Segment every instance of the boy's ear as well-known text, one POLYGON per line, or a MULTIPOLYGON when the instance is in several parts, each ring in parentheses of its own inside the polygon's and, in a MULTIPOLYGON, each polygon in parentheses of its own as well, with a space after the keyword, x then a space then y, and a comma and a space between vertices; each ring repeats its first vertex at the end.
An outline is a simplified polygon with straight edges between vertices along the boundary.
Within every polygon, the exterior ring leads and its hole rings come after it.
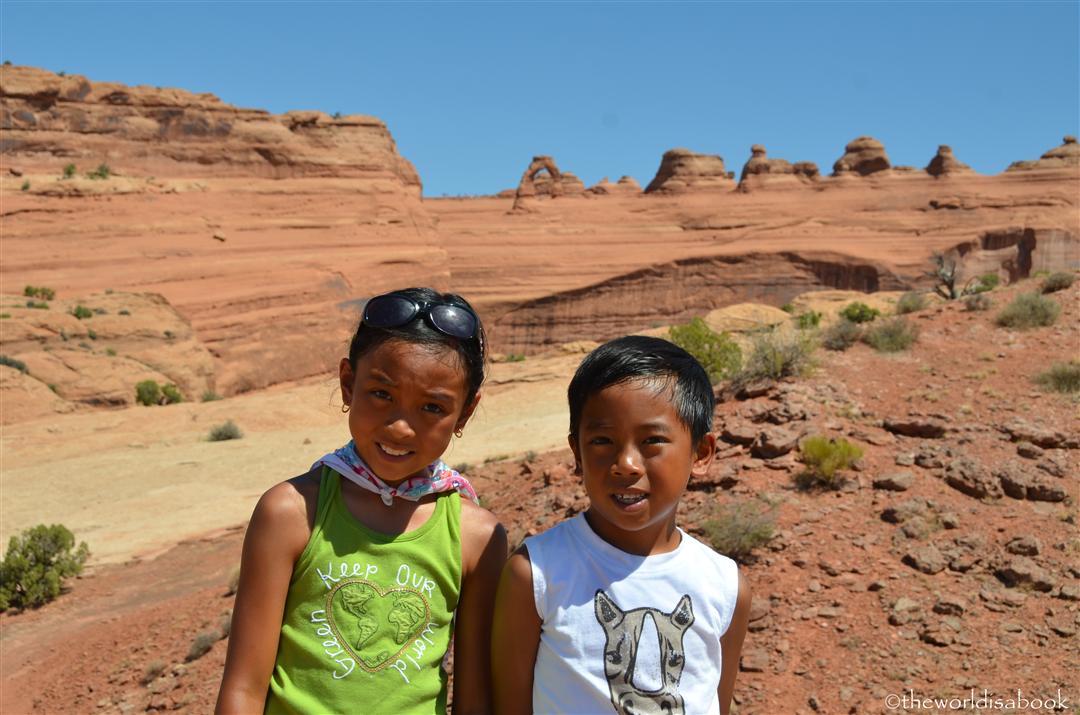
POLYGON ((567 439, 574 456, 575 464, 574 474, 577 476, 582 476, 582 462, 580 456, 578 441, 575 434, 568 434, 567 439))
POLYGON ((716 438, 715 434, 710 432, 704 435, 698 444, 696 448, 694 461, 691 470, 691 475, 695 477, 705 477, 715 457, 716 449, 716 438))
POLYGON ((341 359, 339 366, 339 377, 341 393, 341 397, 344 405, 350 405, 352 400, 352 395, 355 378, 354 372, 348 358, 346 357, 341 359))
POLYGON ((460 430, 464 428, 466 424, 473 414, 481 398, 481 394, 477 392, 469 404, 465 406, 455 425, 455 430, 460 430))

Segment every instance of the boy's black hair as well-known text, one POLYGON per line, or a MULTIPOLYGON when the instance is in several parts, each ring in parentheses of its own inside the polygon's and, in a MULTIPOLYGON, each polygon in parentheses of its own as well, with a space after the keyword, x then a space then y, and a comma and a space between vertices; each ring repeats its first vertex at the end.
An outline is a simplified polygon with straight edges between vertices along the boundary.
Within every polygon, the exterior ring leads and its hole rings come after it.
POLYGON ((418 302, 445 303, 465 308, 475 315, 477 320, 477 336, 471 339, 463 340, 443 333, 431 327, 426 319, 415 319, 405 325, 389 328, 379 328, 364 324, 362 318, 350 343, 349 362, 355 371, 358 358, 390 339, 396 339, 411 343, 428 346, 445 346, 454 350, 461 359, 465 369, 467 392, 464 405, 468 405, 479 390, 484 378, 484 362, 483 345, 487 343, 479 316, 469 303, 459 295, 451 293, 441 293, 430 288, 414 287, 392 292, 418 302))
POLYGON ((610 386, 634 380, 672 380, 672 403, 680 420, 688 429, 695 447, 712 428, 715 399, 708 374, 698 361, 686 351, 670 342, 657 338, 642 336, 626 336, 609 341, 593 351, 580 364, 568 388, 570 419, 570 434, 577 437, 580 419, 585 403, 590 396, 610 386))

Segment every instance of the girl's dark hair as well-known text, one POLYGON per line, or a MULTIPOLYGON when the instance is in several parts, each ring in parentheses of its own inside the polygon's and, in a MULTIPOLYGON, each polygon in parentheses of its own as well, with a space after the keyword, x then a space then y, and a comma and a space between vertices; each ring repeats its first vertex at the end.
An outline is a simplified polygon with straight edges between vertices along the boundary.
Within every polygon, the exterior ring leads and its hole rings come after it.
POLYGON ((453 349, 459 356, 465 369, 467 390, 465 405, 469 404, 477 393, 484 379, 484 358, 483 349, 486 339, 479 315, 463 297, 452 293, 441 293, 429 288, 413 287, 392 292, 420 303, 445 303, 465 308, 477 316, 478 335, 471 339, 463 340, 443 333, 433 328, 426 318, 417 318, 404 325, 390 328, 379 328, 365 325, 362 318, 351 340, 348 359, 354 371, 359 358, 388 340, 395 339, 424 346, 444 346, 453 349))
POLYGON ((626 336, 605 343, 588 355, 579 366, 568 388, 570 419, 570 434, 577 438, 581 415, 588 397, 608 387, 634 380, 667 380, 672 383, 671 402, 679 419, 688 430, 695 447, 712 428, 715 398, 707 372, 693 356, 671 342, 657 338, 641 336, 626 336))

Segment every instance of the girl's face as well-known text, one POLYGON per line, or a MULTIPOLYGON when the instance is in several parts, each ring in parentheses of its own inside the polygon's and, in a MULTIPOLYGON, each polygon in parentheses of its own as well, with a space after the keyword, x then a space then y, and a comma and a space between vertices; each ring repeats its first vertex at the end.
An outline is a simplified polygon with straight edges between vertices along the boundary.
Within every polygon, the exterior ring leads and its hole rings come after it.
POLYGON ((342 359, 339 370, 343 402, 349 406, 349 428, 359 455, 383 481, 393 485, 420 472, 444 453, 455 430, 464 427, 479 400, 479 393, 466 405, 467 388, 465 369, 460 356, 450 347, 421 345, 391 338, 359 357, 354 371, 347 358, 342 359))

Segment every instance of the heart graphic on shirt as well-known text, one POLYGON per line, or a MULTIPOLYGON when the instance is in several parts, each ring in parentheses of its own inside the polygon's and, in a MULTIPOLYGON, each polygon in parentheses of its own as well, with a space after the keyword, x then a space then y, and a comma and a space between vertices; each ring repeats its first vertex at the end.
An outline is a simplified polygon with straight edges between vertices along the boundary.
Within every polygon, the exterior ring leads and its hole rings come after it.
POLYGON ((398 659, 430 623, 431 608, 423 594, 413 589, 400 587, 383 590, 375 583, 362 579, 348 579, 337 584, 327 595, 326 608, 329 624, 340 645, 349 653, 360 667, 369 672, 379 671, 398 659))

